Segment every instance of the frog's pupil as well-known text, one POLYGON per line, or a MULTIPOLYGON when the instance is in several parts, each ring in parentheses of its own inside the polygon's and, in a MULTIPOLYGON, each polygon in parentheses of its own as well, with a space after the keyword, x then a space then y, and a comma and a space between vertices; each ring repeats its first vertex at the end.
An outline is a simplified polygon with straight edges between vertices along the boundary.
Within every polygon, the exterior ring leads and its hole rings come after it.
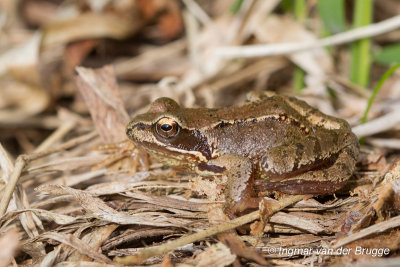
POLYGON ((168 132, 166 131, 170 131, 172 128, 173 127, 169 124, 162 124, 161 127, 162 130, 168 132))

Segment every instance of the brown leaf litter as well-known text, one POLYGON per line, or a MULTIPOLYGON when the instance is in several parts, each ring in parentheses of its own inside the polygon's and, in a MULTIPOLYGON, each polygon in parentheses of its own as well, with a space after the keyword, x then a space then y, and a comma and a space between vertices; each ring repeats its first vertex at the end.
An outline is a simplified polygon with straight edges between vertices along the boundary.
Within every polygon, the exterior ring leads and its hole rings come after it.
MULTIPOLYGON (((316 33, 321 25, 307 27, 280 11, 279 1, 248 1, 235 15, 225 12, 231 1, 220 0, 201 5, 203 1, 147 0, 141 1, 84 1, 80 4, 66 2, 60 7, 53 1, 22 1, 20 9, 27 23, 40 27, 33 31, 26 28, 21 32, 22 23, 5 24, 8 34, 0 48, 0 126, 2 130, 0 149, 1 182, 0 187, 0 266, 22 265, 31 266, 115 266, 119 264, 134 264, 172 266, 282 265, 286 266, 364 264, 366 259, 372 264, 398 264, 400 215, 400 178, 398 100, 398 72, 389 78, 383 89, 385 93, 372 106, 369 123, 358 125, 368 96, 368 92, 344 78, 349 61, 347 52, 341 47, 331 54, 322 48, 263 58, 229 60, 219 56, 218 49, 229 45, 243 50, 247 44, 287 46, 291 44, 319 43, 320 39, 316 33), (233 105, 243 101, 249 90, 290 92, 293 63, 306 71, 306 87, 299 97, 327 113, 347 119, 357 135, 366 137, 357 165, 357 170, 346 186, 333 195, 315 198, 292 196, 275 199, 266 197, 259 210, 231 220, 222 213, 221 188, 214 181, 165 168, 127 141, 124 130, 130 114, 143 112, 149 102, 160 96, 169 96, 189 107, 203 106, 210 107, 233 105), (102 66, 111 63, 101 69, 75 66, 102 66)), ((396 2, 383 1, 375 4, 386 7, 396 2)), ((16 18, 15 9, 9 8, 9 17, 16 18)), ((380 8, 395 17, 394 9, 380 8)))

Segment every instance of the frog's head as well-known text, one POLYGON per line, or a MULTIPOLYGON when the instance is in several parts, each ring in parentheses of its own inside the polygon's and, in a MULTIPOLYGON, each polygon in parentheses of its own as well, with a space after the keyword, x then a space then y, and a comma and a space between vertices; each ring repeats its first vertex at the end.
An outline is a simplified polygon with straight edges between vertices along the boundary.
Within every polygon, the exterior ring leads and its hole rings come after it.
POLYGON ((197 163, 207 161, 211 156, 211 150, 206 138, 191 123, 189 127, 188 121, 193 114, 193 109, 189 109, 181 108, 173 99, 163 97, 156 100, 152 103, 148 112, 137 116, 127 125, 126 132, 129 138, 140 148, 142 148, 162 162, 168 165, 176 167, 188 167, 192 168, 197 163))

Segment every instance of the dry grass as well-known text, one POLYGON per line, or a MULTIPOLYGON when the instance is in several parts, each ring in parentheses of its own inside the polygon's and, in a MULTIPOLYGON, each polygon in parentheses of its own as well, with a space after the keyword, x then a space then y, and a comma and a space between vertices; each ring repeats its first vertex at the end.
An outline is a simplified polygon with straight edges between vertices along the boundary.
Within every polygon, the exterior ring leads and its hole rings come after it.
MULTIPOLYGON (((5 40, 0 46, 0 176, 0 267, 14 265, 45 266, 114 266, 120 264, 210 266, 271 264, 289 266, 348 264, 398 265, 400 209, 399 113, 400 105, 399 74, 395 73, 386 83, 371 111, 369 123, 359 125, 370 92, 346 80, 349 59, 347 47, 335 47, 331 53, 321 47, 319 35, 321 23, 313 12, 306 26, 279 9, 279 1, 246 1, 234 16, 228 12, 230 1, 192 1, 155 1, 116 1, 99 8, 89 1, 81 5, 69 2, 59 7, 52 1, 23 1, 18 12, 14 1, 3 1, 4 13, 0 14, 1 39, 5 40), (295 63, 307 74, 306 86, 299 97, 326 113, 347 119, 358 136, 366 136, 354 175, 343 189, 331 196, 309 198, 294 196, 278 199, 266 198, 262 209, 230 221, 221 212, 220 189, 211 181, 185 173, 178 173, 156 162, 132 145, 125 136, 125 126, 131 116, 145 111, 150 102, 160 96, 172 97, 185 106, 202 106, 211 107, 233 105, 243 102, 246 93, 252 90, 271 90, 291 94, 291 77, 295 63), (249 59, 238 53, 235 60, 222 57, 233 51, 223 47, 240 46, 236 50, 243 51, 245 45, 262 45, 261 49, 278 49, 279 54, 249 59), (386 249, 388 256, 371 255, 371 249, 386 249), (355 253, 361 247, 369 250, 369 255, 355 253), (236 234, 228 231, 239 226, 236 234), (34 32, 23 21, 36 28, 34 32), (353 251, 344 256, 344 249, 353 251)), ((395 20, 387 21, 383 19, 363 30, 377 42, 393 42, 398 26, 379 31, 375 28, 395 20)), ((384 5, 400 6, 394 1, 378 4, 383 18, 394 16, 384 5)), ((375 84, 385 69, 375 65, 370 78, 375 84)))

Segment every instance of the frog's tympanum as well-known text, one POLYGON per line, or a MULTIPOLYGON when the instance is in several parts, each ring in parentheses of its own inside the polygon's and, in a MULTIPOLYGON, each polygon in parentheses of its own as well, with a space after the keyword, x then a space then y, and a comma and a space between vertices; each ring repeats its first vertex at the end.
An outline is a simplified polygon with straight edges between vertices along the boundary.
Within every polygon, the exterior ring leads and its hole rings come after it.
POLYGON ((182 108, 173 99, 161 98, 153 102, 148 112, 135 117, 127 126, 127 134, 134 143, 148 152, 161 162, 173 167, 188 170, 204 176, 226 175, 227 179, 225 190, 226 207, 230 212, 237 213, 251 207, 257 207, 259 198, 262 194, 276 192, 291 194, 319 195, 330 194, 339 189, 353 173, 359 150, 358 140, 352 132, 348 123, 344 120, 326 115, 308 105, 304 102, 295 98, 271 94, 251 93, 248 102, 240 106, 213 109, 201 108, 182 108))

